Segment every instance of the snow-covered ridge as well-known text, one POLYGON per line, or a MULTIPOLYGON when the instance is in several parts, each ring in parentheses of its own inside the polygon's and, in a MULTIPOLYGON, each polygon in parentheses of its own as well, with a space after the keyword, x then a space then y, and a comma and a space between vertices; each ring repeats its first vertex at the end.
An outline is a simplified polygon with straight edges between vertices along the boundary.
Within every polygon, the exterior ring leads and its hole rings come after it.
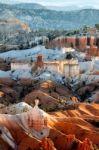
POLYGON ((35 60, 38 53, 39 54, 43 54, 44 55, 44 59, 59 59, 60 58, 62 54, 61 51, 57 50, 47 49, 43 46, 38 46, 36 47, 31 49, 23 50, 14 50, 2 53, 0 53, 0 58, 2 58, 6 60, 16 59, 20 60, 21 59, 31 59, 35 60))
MULTIPOLYGON (((31 49, 23 50, 14 50, 7 52, 5 52, 0 54, 0 58, 2 58, 8 61, 18 60, 24 60, 35 61, 37 57, 38 54, 42 54, 45 61, 48 60, 61 60, 66 59, 66 53, 64 53, 64 51, 56 49, 56 50, 51 49, 47 49, 43 46, 38 46, 31 49)), ((0 71, 0 77, 10 77, 14 79, 27 78, 44 79, 42 80, 46 79, 59 80, 57 81, 62 82, 62 77, 61 75, 56 73, 56 75, 55 76, 55 72, 50 72, 47 70, 43 70, 43 72, 37 73, 36 76, 33 76, 32 72, 31 74, 31 70, 28 70, 24 68, 25 69, 18 69, 14 71, 10 71, 4 72, 5 71, 0 71)), ((86 75, 90 74, 90 72, 93 73, 91 72, 99 71, 99 61, 98 57, 97 59, 92 58, 94 59, 91 61, 84 61, 85 54, 74 50, 71 52, 74 57, 78 60, 80 68, 80 72, 82 72, 86 75)), ((99 78, 99 76, 94 77, 97 78, 99 78)), ((94 78, 92 75, 92 79, 94 78)))

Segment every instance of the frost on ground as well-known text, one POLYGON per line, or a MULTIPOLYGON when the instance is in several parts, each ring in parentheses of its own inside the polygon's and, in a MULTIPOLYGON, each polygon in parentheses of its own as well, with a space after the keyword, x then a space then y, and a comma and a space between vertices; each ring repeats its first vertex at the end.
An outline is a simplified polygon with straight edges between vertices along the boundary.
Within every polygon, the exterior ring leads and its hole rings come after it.
POLYGON ((17 59, 18 60, 22 59, 20 60, 25 59, 30 59, 35 60, 37 55, 39 54, 43 54, 44 56, 45 61, 47 59, 58 59, 62 57, 62 55, 61 51, 57 50, 47 49, 43 46, 38 46, 32 49, 22 50, 16 50, 18 51, 14 50, 3 53, 0 54, 0 58, 4 58, 6 60, 17 59))
MULTIPOLYGON (((62 60, 66 58, 67 53, 64 54, 62 51, 62 50, 55 49, 57 50, 49 49, 47 49, 43 46, 38 46, 32 49, 22 50, 14 50, 6 52, 0 54, 0 58, 2 58, 6 60, 6 61, 19 60, 30 60, 35 61, 38 54, 42 54, 44 58, 42 59, 47 60, 62 60)), ((28 70, 24 69, 24 70, 6 71, 0 71, 0 77, 11 77, 13 79, 28 78, 42 79, 43 80, 49 79, 58 81, 62 83, 63 82, 62 75, 58 73, 47 70, 43 70, 39 72, 36 73, 38 74, 32 74, 31 70, 28 70)), ((80 67, 80 71, 82 74, 80 76, 80 80, 83 80, 87 78, 85 77, 90 75, 88 74, 91 74, 90 79, 87 81, 99 79, 99 76, 93 74, 94 72, 99 71, 99 62, 98 58, 96 61, 93 57, 92 60, 93 61, 84 61, 85 54, 80 52, 74 51, 72 52, 71 52, 73 57, 77 59, 79 59, 78 60, 80 67)))

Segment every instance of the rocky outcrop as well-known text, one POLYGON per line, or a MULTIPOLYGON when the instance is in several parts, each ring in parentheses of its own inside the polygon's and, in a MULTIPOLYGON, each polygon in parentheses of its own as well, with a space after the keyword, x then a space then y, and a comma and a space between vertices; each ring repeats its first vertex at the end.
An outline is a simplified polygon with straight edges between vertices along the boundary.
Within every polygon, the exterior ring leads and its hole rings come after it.
POLYGON ((1 20, 0 18, 0 27, 1 31, 0 29, 2 35, 2 33, 5 34, 6 33, 7 35, 7 33, 11 35, 11 34, 15 34, 19 32, 25 31, 26 32, 30 32, 31 31, 29 27, 27 25, 16 18, 12 17, 12 19, 10 15, 10 18, 4 18, 4 16, 1 20))
MULTIPOLYGON (((27 42, 26 35, 26 33, 29 38, 29 35, 28 35, 31 31, 31 30, 27 24, 23 22, 19 19, 16 18, 11 11, 12 10, 10 10, 6 12, 5 8, 4 11, 5 9, 4 14, 0 15, 3 17, 0 17, 0 41, 3 41, 1 42, 2 44, 0 46, 0 51, 7 51, 9 50, 22 48, 22 45, 20 44, 24 44, 24 46, 27 42), (24 36, 20 41, 20 36, 21 38, 24 34, 24 36), (21 42, 22 41, 24 42, 21 42)), ((5 69, 8 67, 6 66, 4 69, 5 69)))
POLYGON ((99 56, 99 45, 98 47, 97 41, 98 39, 96 37, 92 36, 90 38, 86 36, 82 36, 76 37, 77 36, 70 37, 66 36, 68 37, 60 37, 46 43, 46 47, 49 48, 61 48, 68 47, 72 47, 79 51, 85 52, 89 55, 87 56, 99 56))
POLYGON ((56 147, 55 149, 54 144, 51 139, 46 138, 42 140, 41 143, 41 148, 44 150, 56 150, 56 147))
POLYGON ((25 102, 22 102, 15 104, 8 106, 7 106, 0 104, 0 114, 11 114, 15 115, 16 114, 20 114, 24 112, 26 112, 32 109, 32 107, 26 103, 25 102))
POLYGON ((88 97, 92 99, 93 102, 98 101, 98 96, 97 95, 98 93, 99 81, 98 79, 97 81, 95 81, 89 84, 85 85, 81 87, 78 87, 78 88, 77 92, 80 97, 81 97, 82 101, 84 101, 88 99, 88 97))
POLYGON ((99 56, 99 46, 97 49, 97 46, 92 46, 88 48, 87 47, 87 52, 89 56, 97 56, 95 57, 99 56))
POLYGON ((47 111, 55 111, 58 109, 62 110, 67 109, 73 109, 77 108, 80 101, 94 102, 98 103, 98 95, 97 97, 98 91, 98 87, 99 85, 98 80, 85 85, 83 83, 79 84, 76 85, 75 89, 76 89, 75 93, 72 93, 72 90, 68 89, 66 86, 60 85, 60 84, 50 80, 42 81, 40 82, 36 80, 35 81, 31 79, 26 79, 24 78, 18 81, 15 81, 9 78, 0 78, 0 103, 7 105, 15 103, 24 101, 32 106, 34 105, 34 102, 35 98, 39 98, 40 102, 39 107, 47 111), (76 93, 79 97, 75 96, 76 93), (91 101, 90 99, 91 97, 91 101))
POLYGON ((25 96, 24 101, 29 104, 34 104, 35 99, 38 98, 40 102, 40 107, 43 108, 43 109, 48 111, 55 110, 55 109, 57 106, 58 100, 52 97, 47 93, 39 90, 35 90, 37 91, 34 91, 25 96))
POLYGON ((92 145, 92 143, 89 139, 85 139, 82 143, 79 143, 77 150, 86 150, 84 149, 89 150, 94 150, 94 149, 92 145))
MULTIPOLYGON (((39 140, 34 136, 35 134, 28 134, 28 132, 29 131, 29 133, 32 133, 31 127, 36 129, 36 127, 39 133, 39 130, 42 126, 39 121, 39 126, 35 126, 37 122, 36 123, 34 119, 34 124, 33 122, 33 118, 37 119, 34 114, 34 108, 29 111, 24 115, 24 113, 18 115, 9 115, 0 115, 0 148, 5 150, 12 149, 15 147, 14 149, 23 150, 31 149, 32 150, 36 149, 37 150, 41 149, 46 150, 86 150, 84 149, 90 150, 94 150, 95 144, 99 147, 99 134, 98 127, 94 125, 91 122, 87 121, 91 119, 99 121, 99 113, 98 108, 99 106, 96 104, 89 105, 87 104, 81 104, 77 110, 72 110, 50 113, 50 115, 44 112, 45 115, 47 120, 48 121, 44 123, 49 127, 50 127, 50 130, 48 138, 44 138, 40 140, 39 140), (30 127, 30 121, 32 123, 30 127), (28 121, 29 124, 27 124, 27 120, 28 121), (8 142, 10 139, 10 143, 8 142), (26 119, 26 121, 23 120, 26 119), (29 129, 31 129, 30 130, 26 130, 29 129), (4 131, 6 130, 7 132, 4 131), (27 115, 27 119, 26 118, 27 115)), ((42 110, 38 110, 37 112, 40 111, 42 114, 42 110)))

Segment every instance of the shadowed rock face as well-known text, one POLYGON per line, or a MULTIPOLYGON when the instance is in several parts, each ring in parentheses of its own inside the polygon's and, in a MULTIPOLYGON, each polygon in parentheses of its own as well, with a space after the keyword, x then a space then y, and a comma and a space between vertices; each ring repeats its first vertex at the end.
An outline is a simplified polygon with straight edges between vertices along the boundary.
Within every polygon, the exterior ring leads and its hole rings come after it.
MULTIPOLYGON (((78 95, 80 99, 81 97, 81 101, 85 101, 88 99, 86 98, 91 98, 93 100, 89 102, 94 102, 98 103, 99 101, 97 97, 98 92, 98 88, 99 84, 98 79, 97 81, 93 81, 89 84, 85 85, 81 81, 76 87, 75 93, 72 93, 71 89, 70 89, 65 86, 50 80, 42 81, 43 82, 36 81, 29 79, 22 79, 19 81, 15 81, 9 78, 0 78, 0 103, 6 105, 6 106, 20 102, 24 101, 25 102, 32 106, 34 106, 35 100, 37 98, 39 99, 40 103, 39 105, 42 109, 47 111, 48 112, 60 110, 69 109, 75 109, 74 106, 74 104, 80 103, 77 97, 78 95), (75 94, 77 95, 74 95, 75 94)), ((6 109, 5 108, 4 113, 6 113, 9 111, 6 109)), ((13 110, 14 106, 11 111, 14 112, 13 110)), ((1 113, 2 113, 1 109, 0 112, 1 113)), ((11 110, 10 107, 9 109, 11 110)), ((11 113, 13 114, 15 113, 11 113)))
MULTIPOLYGON (((24 113, 17 115, 0 115, 0 126, 6 127, 2 129, 0 133, 0 146, 1 150, 2 148, 6 150, 13 148, 13 146, 9 145, 6 139, 1 137, 2 133, 4 134, 4 129, 6 128, 8 135, 8 139, 10 134, 10 139, 16 146, 18 150, 26 150, 30 148, 30 149, 34 150, 34 149, 38 150, 42 147, 45 150, 75 150, 85 150, 85 149, 89 150, 93 150, 94 143, 95 145, 96 143, 98 147, 99 145, 99 134, 98 127, 92 124, 90 120, 94 119, 93 120, 93 121, 97 120, 98 123, 99 119, 99 110, 98 112, 99 105, 97 104, 91 104, 93 105, 85 104, 80 104, 78 109, 76 110, 70 110, 58 112, 50 113, 50 115, 44 112, 43 111, 44 115, 47 120, 46 122, 45 120, 45 126, 50 127, 50 131, 48 135, 47 133, 48 138, 44 138, 43 140, 39 140, 35 138, 34 134, 30 134, 28 133, 32 133, 31 126, 36 131, 39 133, 38 131, 41 131, 43 123, 39 122, 40 127, 37 125, 35 121, 33 122, 33 120, 36 116, 36 119, 39 117, 43 119, 42 116, 42 110, 39 109, 38 111, 33 108, 32 110, 27 112, 28 113, 24 113), (37 116, 34 115, 36 110, 37 111, 36 115, 37 116), (39 113, 40 111, 40 115, 37 115, 39 113)), ((46 137, 45 135, 42 137, 46 137)), ((35 136, 38 137, 40 136, 35 136)))

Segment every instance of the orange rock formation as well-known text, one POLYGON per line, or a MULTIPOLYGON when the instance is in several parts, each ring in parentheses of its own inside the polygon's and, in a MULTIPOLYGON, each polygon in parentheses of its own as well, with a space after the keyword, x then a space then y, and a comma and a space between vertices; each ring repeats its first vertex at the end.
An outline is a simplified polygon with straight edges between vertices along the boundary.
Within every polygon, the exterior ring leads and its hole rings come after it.
POLYGON ((54 48, 58 47, 56 48, 69 47, 73 47, 79 51, 83 51, 85 52, 87 51, 89 55, 94 56, 99 56, 99 38, 97 38, 93 36, 88 37, 86 36, 80 36, 78 37, 74 36, 70 37, 66 36, 68 37, 60 37, 53 40, 48 43, 47 41, 46 46, 48 48, 54 48), (88 49, 87 47, 88 45, 88 49))
MULTIPOLYGON (((99 117, 99 105, 97 104, 80 104, 78 109, 76 110, 69 110, 65 111, 57 112, 50 113, 48 120, 48 122, 47 122, 51 129, 50 128, 50 132, 49 137, 42 140, 41 141, 36 139, 25 133, 23 129, 15 122, 7 117, 7 115, 0 115, 0 126, 5 126, 10 132, 15 141, 18 150, 25 150, 29 149, 34 150, 40 150, 41 148, 44 150, 90 150, 94 150, 93 145, 96 144, 99 148, 99 131, 98 127, 99 117), (97 124, 94 123, 98 122, 97 123, 97 124)), ((0 147, 3 150, 11 150, 10 146, 0 138, 0 147)), ((0 137, 2 133, 0 131, 0 137)))

